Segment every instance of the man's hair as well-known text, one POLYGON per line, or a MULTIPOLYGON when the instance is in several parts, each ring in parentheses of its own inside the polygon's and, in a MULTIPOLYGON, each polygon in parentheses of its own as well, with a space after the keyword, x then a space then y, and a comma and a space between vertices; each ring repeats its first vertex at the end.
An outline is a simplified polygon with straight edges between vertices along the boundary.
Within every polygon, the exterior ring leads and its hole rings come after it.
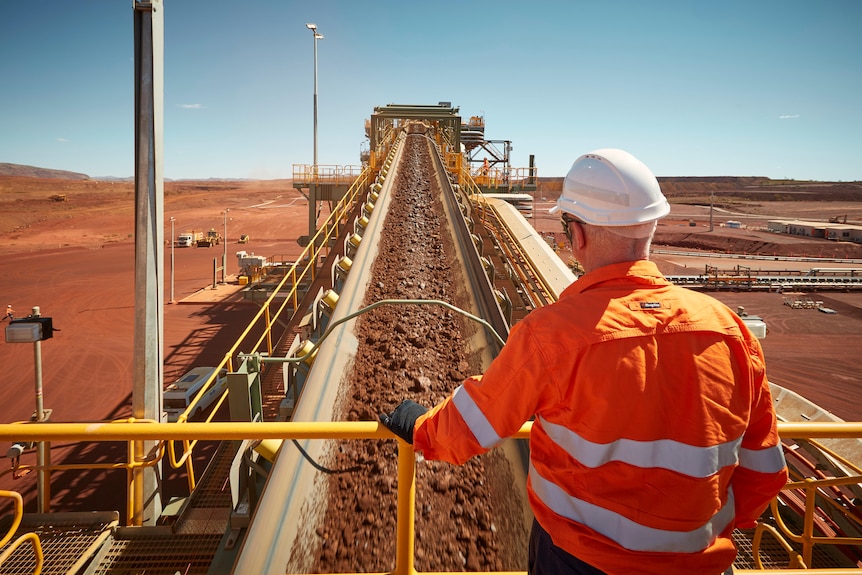
MULTIPOLYGON (((583 227, 588 237, 589 244, 591 249, 610 255, 618 261, 632 261, 642 259, 649 259, 649 253, 652 235, 641 238, 634 238, 616 233, 610 228, 602 226, 584 225, 583 227)), ((625 228, 639 226, 622 226, 614 229, 623 232, 625 228)))

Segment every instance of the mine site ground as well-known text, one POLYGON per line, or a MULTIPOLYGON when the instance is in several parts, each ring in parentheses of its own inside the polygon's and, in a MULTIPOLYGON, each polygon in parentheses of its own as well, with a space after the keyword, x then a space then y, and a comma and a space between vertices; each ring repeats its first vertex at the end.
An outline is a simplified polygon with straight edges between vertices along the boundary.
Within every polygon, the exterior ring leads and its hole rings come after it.
MULTIPOLYGON (((22 317, 37 305, 59 330, 42 345, 44 401, 55 422, 114 419, 131 416, 134 312, 134 187, 132 183, 0 176, 0 296, 22 317), (61 193, 64 202, 50 199, 61 193)), ((165 379, 172 381, 194 366, 215 365, 257 311, 256 305, 234 297, 217 303, 196 301, 191 297, 213 283, 213 260, 219 263, 226 248, 229 279, 236 282, 236 252, 242 250, 281 261, 294 261, 303 250, 302 238, 308 234, 308 200, 287 181, 181 181, 164 183, 165 265, 169 262, 172 216, 175 235, 187 230, 224 232, 224 213, 227 208, 227 243, 210 248, 175 248, 174 292, 177 305, 165 305, 165 379), (247 245, 236 242, 242 233, 251 236, 247 245)), ((710 259, 703 252, 862 259, 862 245, 781 235, 764 231, 769 219, 827 220, 835 217, 862 224, 862 184, 742 186, 724 179, 678 179, 661 181, 672 205, 671 215, 659 224, 654 249, 702 252, 692 256, 653 254, 661 270, 668 275, 701 273, 707 264, 727 269, 740 265, 756 268, 862 267, 858 264, 710 259), (745 226, 735 230, 725 225, 728 220, 740 221, 745 226), (713 229, 709 228, 711 202, 713 229)), ((862 294, 850 292, 791 293, 724 291, 712 294, 735 310, 739 306, 765 319, 770 331, 763 342, 770 380, 798 392, 845 420, 862 421, 862 404, 856 400, 862 380, 857 351, 862 348, 862 294), (830 314, 783 305, 788 298, 817 300, 838 313, 830 314)), ((5 422, 28 420, 35 409, 33 346, 0 343, 0 365, 5 377, 0 393, 0 419, 5 422)), ((535 193, 533 224, 566 262, 571 261, 557 218, 546 213, 559 193, 559 181, 548 180, 535 193)), ((80 511, 96 509, 88 498, 99 473, 61 478, 53 487, 53 497, 80 501, 80 511)), ((88 447, 53 445, 52 461, 86 460, 88 447)), ((23 482, 0 476, 0 488, 22 489, 23 482)), ((170 278, 165 269, 165 301, 169 300, 170 278)))

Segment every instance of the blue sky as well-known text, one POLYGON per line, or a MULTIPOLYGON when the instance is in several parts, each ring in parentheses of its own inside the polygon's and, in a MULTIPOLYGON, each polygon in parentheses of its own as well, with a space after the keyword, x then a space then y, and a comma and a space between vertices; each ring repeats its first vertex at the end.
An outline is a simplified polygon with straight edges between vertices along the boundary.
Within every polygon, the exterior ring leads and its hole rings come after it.
MULTIPOLYGON (((665 1, 661 0, 549 1, 454 0, 412 1, 164 0, 165 64, 164 176, 168 178, 289 178, 294 165, 313 161, 313 38, 305 23, 314 21, 325 38, 318 43, 319 163, 358 164, 365 123, 377 105, 453 103, 465 118, 484 115, 487 138, 513 141, 512 165, 525 168, 532 153, 541 176, 563 176, 578 155, 600 147, 623 147, 640 158, 659 176, 739 176, 848 181, 862 178, 862 2, 851 0, 665 1)), ((0 161, 82 172, 94 177, 133 175, 133 0, 5 0, 0 7, 0 161)))

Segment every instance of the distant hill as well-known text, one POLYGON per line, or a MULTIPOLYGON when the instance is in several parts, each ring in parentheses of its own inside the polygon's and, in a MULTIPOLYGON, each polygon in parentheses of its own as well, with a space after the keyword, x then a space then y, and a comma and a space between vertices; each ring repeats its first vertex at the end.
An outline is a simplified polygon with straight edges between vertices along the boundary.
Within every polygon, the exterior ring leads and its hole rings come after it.
POLYGON ((31 166, 5 163, 0 163, 0 176, 29 177, 74 180, 86 180, 91 178, 88 175, 69 171, 49 169, 31 166))
MULTIPOLYGON (((657 176, 662 192, 672 201, 683 203, 698 203, 709 202, 712 194, 725 200, 732 198, 739 200, 757 201, 862 201, 862 182, 834 182, 791 180, 774 180, 767 177, 753 176, 664 177, 657 176)), ((561 192, 564 178, 540 178, 539 183, 542 192, 552 196, 561 192)))

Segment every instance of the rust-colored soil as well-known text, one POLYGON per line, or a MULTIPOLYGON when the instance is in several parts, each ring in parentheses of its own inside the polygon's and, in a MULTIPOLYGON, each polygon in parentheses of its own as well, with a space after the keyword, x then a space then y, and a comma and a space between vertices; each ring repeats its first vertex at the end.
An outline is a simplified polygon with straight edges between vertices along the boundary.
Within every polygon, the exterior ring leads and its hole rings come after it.
MULTIPOLYGON (((29 314, 33 306, 40 306, 42 315, 52 317, 56 331, 53 338, 42 342, 44 407, 53 410, 52 421, 98 420, 131 417, 132 370, 134 327, 134 192, 131 184, 0 177, 0 294, 4 306, 11 303, 18 317, 29 314), (66 194, 66 202, 54 202, 48 198, 55 193, 66 194)), ((194 182, 165 183, 165 218, 175 217, 175 235, 183 231, 216 229, 223 233, 223 211, 228 208, 228 243, 210 248, 175 248, 174 299, 180 301, 212 283, 214 258, 219 264, 227 247, 228 274, 237 274, 236 252, 241 250, 285 261, 296 259, 303 248, 296 240, 307 233, 308 201, 286 181, 226 183, 194 182), (250 234, 249 244, 237 244, 239 234, 250 234)), ((178 304, 165 306, 165 380, 172 380, 194 366, 216 365, 257 311, 257 305, 235 302, 219 304, 178 304)), ((0 342, 0 368, 4 375, 0 396, 0 420, 7 422, 28 420, 35 410, 34 356, 32 344, 11 344, 0 342)), ((54 500, 62 497, 67 510, 124 509, 124 472, 111 472, 110 479, 116 482, 115 497, 103 490, 98 495, 87 487, 102 482, 104 471, 60 473, 52 482, 54 500), (77 500, 79 508, 69 508, 70 503, 77 500)), ((125 446, 118 444, 115 452, 93 455, 87 447, 52 446, 52 461, 125 461, 125 446)), ((0 477, 0 488, 17 490, 32 501, 35 482, 30 476, 14 481, 9 474, 0 477)), ((165 301, 170 300, 170 223, 165 221, 165 301)), ((25 453, 21 463, 34 464, 35 456, 25 453)), ((188 490, 183 479, 177 483, 177 491, 188 490)), ((166 469, 166 477, 177 475, 166 469)))

